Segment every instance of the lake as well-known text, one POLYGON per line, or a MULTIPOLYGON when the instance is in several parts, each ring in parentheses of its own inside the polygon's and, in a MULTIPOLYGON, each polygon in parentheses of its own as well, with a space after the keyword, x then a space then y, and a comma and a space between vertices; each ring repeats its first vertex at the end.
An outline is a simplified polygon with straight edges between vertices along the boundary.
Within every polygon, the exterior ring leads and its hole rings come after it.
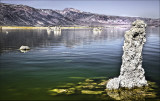
MULTIPOLYGON (((121 58, 123 52, 122 48, 124 40, 124 32, 130 28, 106 28, 100 33, 96 33, 89 29, 64 29, 59 33, 48 32, 45 30, 2 30, 0 33, 0 100, 95 100, 101 99, 96 96, 92 95, 79 94, 67 95, 59 95, 55 96, 50 94, 49 90, 55 88, 60 85, 64 85, 67 83, 71 83, 75 84, 79 82, 83 82, 86 78, 105 78, 106 80, 113 77, 117 77, 119 75, 121 63, 122 59, 121 58), (19 49, 21 45, 26 45, 30 46, 31 50, 27 52, 21 52, 19 49)), ((160 72, 160 44, 159 27, 148 27, 146 33, 147 41, 144 46, 143 51, 143 66, 145 73, 146 79, 160 85, 160 80, 159 76, 160 72)), ((157 91, 158 98, 153 98, 150 100, 159 99, 160 97, 160 87, 158 86, 157 91)), ((107 100, 113 100, 111 97, 107 96, 107 100)))

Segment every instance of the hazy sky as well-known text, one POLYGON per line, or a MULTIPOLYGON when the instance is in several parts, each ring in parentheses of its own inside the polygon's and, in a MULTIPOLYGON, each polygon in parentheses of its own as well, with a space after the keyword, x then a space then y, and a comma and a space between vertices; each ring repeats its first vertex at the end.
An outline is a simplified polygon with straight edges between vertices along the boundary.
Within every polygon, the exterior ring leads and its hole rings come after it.
POLYGON ((19 4, 27 5, 35 8, 50 9, 55 9, 62 10, 65 8, 75 8, 80 10, 83 11, 108 15, 128 16, 136 16, 150 18, 160 18, 160 0, 120 0, 122 1, 118 0, 1 0, 2 3, 19 4))

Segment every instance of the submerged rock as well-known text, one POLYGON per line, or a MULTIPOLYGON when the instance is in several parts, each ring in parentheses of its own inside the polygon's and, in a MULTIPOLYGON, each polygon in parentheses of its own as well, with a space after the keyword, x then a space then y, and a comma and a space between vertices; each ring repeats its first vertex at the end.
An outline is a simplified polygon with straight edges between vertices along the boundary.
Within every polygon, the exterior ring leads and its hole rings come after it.
POLYGON ((104 80, 105 81, 101 80, 103 81, 98 84, 99 85, 103 86, 107 84, 108 81, 104 80))
POLYGON ((117 89, 121 87, 131 88, 138 87, 146 86, 147 84, 147 82, 145 78, 144 73, 145 73, 143 68, 142 67, 142 52, 143 46, 146 41, 145 34, 146 34, 145 31, 146 25, 143 21, 139 20, 135 20, 137 21, 133 22, 131 29, 125 33, 125 39, 123 49, 124 52, 122 58, 122 63, 120 72, 120 76, 116 78, 110 79, 106 86, 107 89, 117 89))
POLYGON ((61 94, 74 94, 75 92, 75 88, 70 88, 68 89, 54 89, 49 91, 56 93, 58 93, 54 95, 61 94))
POLYGON ((88 79, 84 80, 84 82, 78 82, 77 84, 69 83, 65 84, 67 85, 61 85, 57 86, 57 88, 49 90, 51 96, 52 95, 66 94, 68 95, 77 93, 77 92, 81 94, 95 94, 93 95, 98 94, 102 94, 100 93, 104 92, 106 81, 107 80, 92 79, 88 79))
POLYGON ((81 94, 86 95, 94 95, 94 97, 99 99, 100 100, 117 100, 130 101, 134 101, 145 100, 147 98, 156 98, 157 96, 156 90, 157 88, 156 84, 153 82, 149 82, 148 80, 148 86, 142 87, 138 87, 133 89, 123 88, 110 90, 108 89, 104 90, 106 85, 106 83, 110 80, 106 81, 106 79, 87 79, 82 82, 80 82, 76 84, 70 83, 65 84, 67 85, 61 86, 57 86, 57 88, 49 90, 49 95, 55 96, 62 95, 68 95, 66 96, 72 95, 80 95, 81 97, 81 94))
POLYGON ((93 82, 95 80, 89 79, 84 80, 87 82, 93 82))
POLYGON ((116 100, 131 101, 145 101, 146 98, 155 98, 157 97, 157 93, 155 92, 156 86, 153 82, 148 82, 148 86, 144 87, 140 87, 132 89, 125 89, 119 88, 121 89, 116 89, 112 90, 106 89, 107 94, 111 97, 116 100))
POLYGON ((101 94, 105 91, 96 91, 86 90, 82 90, 81 93, 84 94, 101 94))

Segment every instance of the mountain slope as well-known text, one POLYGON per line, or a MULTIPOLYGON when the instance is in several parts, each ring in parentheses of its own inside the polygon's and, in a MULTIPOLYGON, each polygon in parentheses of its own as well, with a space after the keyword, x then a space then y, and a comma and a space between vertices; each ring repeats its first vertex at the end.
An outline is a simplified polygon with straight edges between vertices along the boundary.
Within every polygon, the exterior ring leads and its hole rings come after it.
POLYGON ((113 24, 130 24, 137 19, 141 19, 145 21, 148 25, 160 25, 159 20, 159 19, 142 18, 134 17, 129 17, 111 16, 103 15, 86 12, 83 12, 73 8, 67 8, 63 10, 59 10, 43 9, 35 9, 35 8, 23 5, 19 5, 9 4, 0 3, 0 25, 7 26, 49 26, 60 25, 65 26, 72 25, 76 25, 95 26, 103 26, 113 24))
POLYGON ((19 5, 12 5, 4 4, 0 4, 0 25, 9 25, 26 26, 42 26, 55 25, 59 24, 57 25, 71 25, 74 23, 71 21, 67 18, 66 18, 62 15, 53 10, 49 10, 37 9, 27 6, 19 5))

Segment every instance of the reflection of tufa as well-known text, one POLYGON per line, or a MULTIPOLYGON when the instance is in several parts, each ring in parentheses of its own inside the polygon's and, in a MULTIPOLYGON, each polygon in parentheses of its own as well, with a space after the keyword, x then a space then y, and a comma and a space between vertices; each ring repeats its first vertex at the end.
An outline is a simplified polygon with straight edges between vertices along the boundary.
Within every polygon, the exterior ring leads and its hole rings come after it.
POLYGON ((122 63, 120 72, 120 76, 116 78, 110 79, 106 86, 106 88, 111 89, 117 89, 121 87, 131 88, 138 87, 146 86, 147 84, 147 82, 145 78, 144 73, 145 73, 143 68, 142 67, 142 54, 143 44, 146 42, 145 33, 146 35, 145 31, 146 25, 143 21, 139 20, 138 20, 134 22, 133 23, 131 29, 125 33, 125 39, 123 49, 124 52, 122 58, 122 63))
POLYGON ((47 30, 47 34, 50 35, 53 30, 52 31, 51 27, 48 26, 47 30))
POLYGON ((60 26, 56 26, 52 28, 48 26, 47 31, 48 35, 50 35, 53 30, 55 36, 57 36, 61 35, 61 27, 60 26))
POLYGON ((93 29, 93 34, 96 35, 101 33, 102 32, 102 28, 98 27, 94 28, 93 29))
POLYGON ((54 31, 54 36, 61 36, 61 31, 54 31))
POLYGON ((25 53, 29 51, 30 50, 20 50, 20 52, 25 53))
POLYGON ((23 45, 18 49, 23 50, 30 50, 30 47, 28 46, 23 46, 23 45))

